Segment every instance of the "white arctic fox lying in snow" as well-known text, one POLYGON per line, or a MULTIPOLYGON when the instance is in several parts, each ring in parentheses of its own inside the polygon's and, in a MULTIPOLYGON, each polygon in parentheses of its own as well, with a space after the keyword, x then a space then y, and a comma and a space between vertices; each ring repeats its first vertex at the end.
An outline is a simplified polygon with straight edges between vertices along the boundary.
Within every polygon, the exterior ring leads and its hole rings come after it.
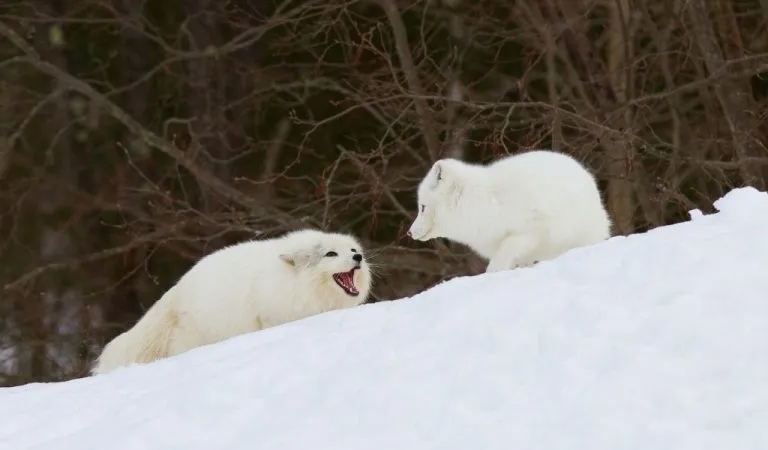
POLYGON ((106 345, 92 372, 96 374, 108 372, 118 367, 136 363, 146 363, 181 353, 193 348, 222 341, 234 336, 259 330, 335 309, 353 307, 365 301, 371 288, 370 268, 363 255, 360 243, 350 235, 309 230, 299 230, 274 239, 245 242, 221 249, 202 258, 161 297, 131 329, 119 335, 106 345))
POLYGON ((418 187, 418 214, 407 234, 414 239, 422 241, 442 237, 464 244, 489 261, 486 273, 531 265, 537 262, 554 258, 573 248, 592 244, 610 238, 611 221, 604 207, 596 181, 592 174, 576 160, 565 154, 547 150, 534 150, 503 158, 486 166, 470 164, 454 159, 443 159, 435 162, 418 187))

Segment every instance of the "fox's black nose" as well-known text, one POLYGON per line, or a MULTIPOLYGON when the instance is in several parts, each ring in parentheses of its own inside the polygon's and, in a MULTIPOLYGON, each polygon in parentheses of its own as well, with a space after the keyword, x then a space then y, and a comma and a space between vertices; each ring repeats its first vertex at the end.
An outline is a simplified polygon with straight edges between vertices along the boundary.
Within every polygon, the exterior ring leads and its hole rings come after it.
POLYGON ((361 262, 363 258, 363 256, 362 255, 358 253, 353 255, 353 260, 357 262, 361 262))

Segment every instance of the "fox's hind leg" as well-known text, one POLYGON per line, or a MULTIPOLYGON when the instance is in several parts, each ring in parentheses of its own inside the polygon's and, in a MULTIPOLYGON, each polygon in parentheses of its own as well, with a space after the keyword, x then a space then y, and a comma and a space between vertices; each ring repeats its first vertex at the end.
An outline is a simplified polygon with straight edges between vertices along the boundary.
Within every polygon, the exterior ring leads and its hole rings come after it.
POLYGON ((518 267, 524 267, 532 265, 537 261, 532 257, 539 244, 539 235, 532 233, 510 235, 503 239, 497 251, 490 260, 485 273, 514 269, 518 267))

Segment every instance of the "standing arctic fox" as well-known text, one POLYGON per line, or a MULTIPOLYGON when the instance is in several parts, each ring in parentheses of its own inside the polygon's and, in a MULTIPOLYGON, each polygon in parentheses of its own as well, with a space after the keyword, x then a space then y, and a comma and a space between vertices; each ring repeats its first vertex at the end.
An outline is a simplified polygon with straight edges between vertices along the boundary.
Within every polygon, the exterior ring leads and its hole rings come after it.
POLYGON ((611 221, 606 211, 594 176, 579 162, 566 154, 548 150, 534 150, 503 158, 485 166, 470 164, 452 158, 436 161, 418 187, 418 214, 407 234, 414 239, 422 241, 442 237, 464 244, 489 261, 486 272, 490 272, 528 266, 540 261, 552 259, 573 248, 593 244, 610 237, 611 221))
POLYGON ((131 329, 119 335, 106 345, 93 370, 94 374, 105 373, 121 366, 148 362, 182 353, 193 348, 218 342, 234 336, 259 330, 336 309, 353 307, 365 301, 371 288, 370 268, 364 257, 361 244, 353 236, 307 229, 288 233, 279 238, 245 242, 223 248, 202 258, 161 297, 131 329))

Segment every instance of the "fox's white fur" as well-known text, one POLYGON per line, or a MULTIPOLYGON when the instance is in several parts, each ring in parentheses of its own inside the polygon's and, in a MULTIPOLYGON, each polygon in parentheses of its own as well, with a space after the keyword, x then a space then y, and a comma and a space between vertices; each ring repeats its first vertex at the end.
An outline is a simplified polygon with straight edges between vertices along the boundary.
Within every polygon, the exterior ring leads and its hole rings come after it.
POLYGON ((371 288, 370 268, 363 255, 363 249, 359 241, 350 235, 309 230, 298 230, 274 239, 250 241, 223 248, 202 258, 159 299, 131 329, 119 335, 106 345, 91 373, 97 374, 108 372, 118 367, 138 363, 145 363, 179 354, 190 349, 222 341, 234 336, 259 330, 336 309, 353 307, 365 301, 371 288), (335 279, 334 274, 352 272, 354 283, 359 293, 347 292, 335 279))
POLYGON ((552 259, 571 249, 596 243, 610 237, 611 222, 602 200, 595 178, 580 162, 565 154, 548 150, 534 150, 503 158, 485 166, 466 163, 455 159, 444 159, 436 161, 418 187, 418 215, 407 232, 413 239, 424 241, 435 238, 444 238, 464 244, 489 261, 486 272, 490 272, 528 266, 540 261, 552 259))

